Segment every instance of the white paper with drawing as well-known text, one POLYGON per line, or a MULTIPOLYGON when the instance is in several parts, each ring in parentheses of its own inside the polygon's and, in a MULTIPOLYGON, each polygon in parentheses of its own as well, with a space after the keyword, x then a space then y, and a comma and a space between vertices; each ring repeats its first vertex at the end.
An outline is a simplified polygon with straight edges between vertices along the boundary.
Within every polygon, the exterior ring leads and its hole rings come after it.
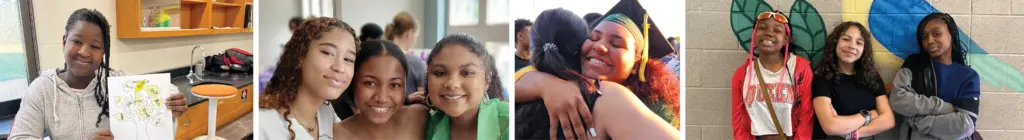
POLYGON ((109 77, 108 82, 108 92, 110 120, 110 128, 113 133, 115 139, 124 139, 169 140, 173 138, 173 128, 172 113, 167 107, 165 103, 167 98, 172 94, 170 88, 176 88, 169 85, 170 81, 170 75, 166 73, 161 74, 139 75, 129 76, 109 77))

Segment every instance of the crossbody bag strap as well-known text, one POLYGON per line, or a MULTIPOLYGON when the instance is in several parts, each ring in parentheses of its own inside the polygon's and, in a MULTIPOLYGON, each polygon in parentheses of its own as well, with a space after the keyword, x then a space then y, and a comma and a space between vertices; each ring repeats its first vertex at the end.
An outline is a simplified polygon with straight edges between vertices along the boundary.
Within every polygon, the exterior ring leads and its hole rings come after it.
POLYGON ((764 81, 760 72, 761 71, 759 63, 758 63, 756 59, 753 64, 754 64, 755 71, 754 69, 755 75, 759 83, 758 89, 763 93, 762 96, 764 99, 770 113, 771 118, 778 133, 778 135, 785 139, 788 139, 783 131, 783 130, 774 109, 773 102, 771 96, 766 87, 766 85, 764 81))

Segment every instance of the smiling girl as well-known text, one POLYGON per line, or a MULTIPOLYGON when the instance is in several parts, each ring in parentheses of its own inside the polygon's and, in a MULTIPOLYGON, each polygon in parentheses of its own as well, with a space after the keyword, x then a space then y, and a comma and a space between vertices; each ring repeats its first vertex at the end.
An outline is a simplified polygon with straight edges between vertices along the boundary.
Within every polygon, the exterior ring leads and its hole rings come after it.
POLYGON ((888 130, 894 126, 894 117, 889 105, 887 93, 874 63, 872 47, 870 42, 871 36, 867 29, 861 24, 856 22, 844 22, 835 28, 832 33, 827 36, 823 59, 820 64, 815 70, 815 76, 813 82, 813 102, 816 115, 814 130, 814 139, 873 138, 872 136, 888 130))
POLYGON ((356 58, 354 82, 345 94, 349 100, 343 101, 354 107, 355 115, 335 124, 333 133, 340 139, 353 139, 357 140, 372 139, 424 139, 424 129, 426 125, 428 110, 423 105, 415 104, 407 106, 403 105, 406 98, 405 90, 407 74, 406 62, 401 50, 398 46, 390 41, 376 40, 361 43, 359 52, 356 58))
MULTIPOLYGON (((107 77, 113 77, 130 75, 122 71, 110 68, 110 26, 104 16, 96 10, 90 10, 82 8, 73 12, 67 21, 63 38, 64 68, 44 70, 37 79, 33 80, 17 114, 9 138, 13 140, 32 139, 42 139, 48 135, 50 139, 113 139, 108 120, 110 115, 107 93, 107 77)), ((167 100, 167 108, 172 111, 172 117, 176 118, 187 109, 186 100, 183 94, 178 93, 177 88, 170 88, 174 93, 167 100)), ((165 87, 174 87, 169 83, 161 83, 165 87)))
POLYGON ((508 103, 502 100, 500 79, 497 74, 493 57, 489 55, 481 42, 466 34, 453 34, 441 39, 431 53, 428 62, 428 74, 426 82, 427 98, 429 104, 441 111, 432 115, 427 130, 427 139, 453 139, 458 140, 481 139, 509 139, 508 127, 509 117, 508 111, 509 107, 508 103))
POLYGON ((811 104, 811 84, 812 76, 809 61, 792 53, 793 49, 789 47, 791 43, 790 28, 787 17, 778 11, 765 11, 757 17, 752 37, 750 55, 747 61, 734 72, 732 83, 732 122, 734 138, 742 140, 790 138, 800 140, 811 138, 813 124, 811 120, 814 114, 811 104))
MULTIPOLYGON (((623 67, 645 62, 631 59, 642 58, 645 51, 639 50, 646 48, 640 26, 645 20, 630 19, 625 13, 614 13, 598 21, 596 26, 589 34, 585 22, 570 11, 560 8, 543 11, 537 18, 537 23, 531 33, 531 43, 535 44, 531 51, 533 65, 523 69, 537 69, 533 72, 529 72, 517 82, 516 131, 516 138, 531 139, 582 139, 595 137, 621 139, 678 139, 678 130, 670 125, 672 105, 667 98, 678 97, 669 95, 678 94, 675 78, 655 61, 648 61, 645 73, 633 73, 636 68, 615 69, 615 73, 608 70, 614 67, 623 67), (602 81, 596 78, 608 79, 609 75, 621 76, 623 73, 629 75, 624 84, 611 81, 602 81), (535 92, 539 89, 544 89, 540 100, 532 99, 527 96, 521 96, 519 91, 535 92), (525 82, 533 81, 556 84, 550 85, 525 82), (561 89, 567 92, 547 91, 552 89, 561 89), (585 58, 590 58, 591 62, 580 62, 585 58), (638 77, 645 77, 645 81, 638 77)), ((644 67, 643 63, 634 67, 644 67)), ((652 34, 657 31, 651 29, 652 34)))
POLYGON ((333 139, 332 127, 335 122, 339 121, 331 104, 326 101, 338 98, 348 88, 352 79, 356 53, 358 49, 354 31, 348 24, 333 18, 322 17, 305 20, 296 30, 287 44, 275 71, 266 89, 260 96, 259 112, 260 126, 259 130, 260 138, 266 140, 293 139, 333 139))

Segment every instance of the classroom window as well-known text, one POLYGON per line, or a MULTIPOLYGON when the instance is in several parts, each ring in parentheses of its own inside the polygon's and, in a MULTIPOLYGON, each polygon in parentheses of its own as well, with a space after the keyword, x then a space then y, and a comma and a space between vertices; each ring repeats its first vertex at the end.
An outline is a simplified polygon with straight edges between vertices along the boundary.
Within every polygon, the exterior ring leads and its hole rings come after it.
POLYGON ((487 0, 486 15, 486 23, 489 25, 503 24, 507 24, 509 19, 509 8, 508 10, 509 5, 509 1, 507 0, 487 0))
POLYGON ((14 112, 10 112, 25 94, 29 83, 37 72, 29 72, 36 70, 37 65, 34 61, 34 42, 29 41, 35 37, 31 34, 27 34, 26 30, 30 31, 33 29, 25 29, 23 25, 27 15, 26 11, 22 9, 23 5, 27 5, 28 1, 14 0, 0 0, 0 19, 5 19, 0 21, 0 111, 0 118, 7 116, 13 115, 14 112))
POLYGON ((449 19, 449 26, 468 26, 477 25, 479 21, 479 0, 449 0, 449 9, 448 13, 450 18, 449 19))

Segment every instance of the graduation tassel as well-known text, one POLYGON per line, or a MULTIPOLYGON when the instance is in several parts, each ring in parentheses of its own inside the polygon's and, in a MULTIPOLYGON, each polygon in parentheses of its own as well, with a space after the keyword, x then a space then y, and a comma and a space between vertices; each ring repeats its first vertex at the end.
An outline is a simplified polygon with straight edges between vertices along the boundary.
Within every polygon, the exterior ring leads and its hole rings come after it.
POLYGON ((648 21, 650 21, 648 19, 649 15, 645 13, 643 17, 644 21, 643 26, 644 42, 642 46, 641 53, 641 62, 639 70, 639 75, 641 83, 642 82, 646 82, 645 74, 647 62, 648 60, 648 49, 650 40, 649 39, 649 31, 650 25, 648 21))

